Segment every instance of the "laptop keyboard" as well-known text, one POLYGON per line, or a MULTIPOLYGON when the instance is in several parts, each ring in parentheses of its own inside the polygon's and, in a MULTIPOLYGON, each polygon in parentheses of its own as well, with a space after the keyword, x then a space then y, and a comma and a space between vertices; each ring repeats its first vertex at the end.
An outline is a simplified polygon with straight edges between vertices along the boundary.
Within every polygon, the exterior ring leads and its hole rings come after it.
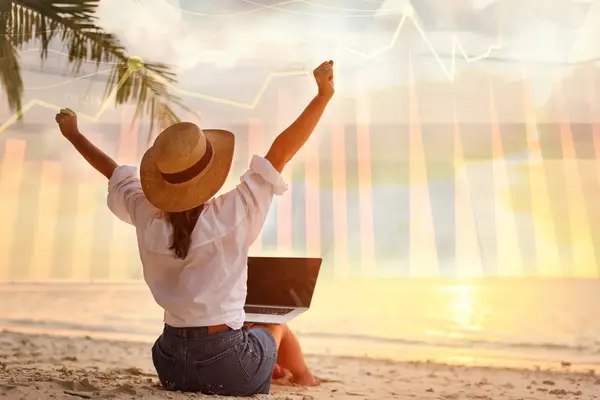
POLYGON ((255 314, 279 315, 285 315, 293 311, 293 308, 275 308, 269 307, 249 306, 245 306, 244 309, 246 313, 255 314))

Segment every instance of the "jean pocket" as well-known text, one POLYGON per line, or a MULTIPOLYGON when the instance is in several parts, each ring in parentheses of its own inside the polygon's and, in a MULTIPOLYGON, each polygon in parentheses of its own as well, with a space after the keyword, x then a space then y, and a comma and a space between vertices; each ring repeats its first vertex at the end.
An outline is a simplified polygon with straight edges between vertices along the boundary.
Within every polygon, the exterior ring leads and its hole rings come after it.
POLYGON ((205 394, 237 396, 243 395, 243 390, 250 380, 250 376, 246 371, 241 364, 236 345, 217 355, 202 361, 195 361, 194 363, 201 392, 205 394))
POLYGON ((165 389, 170 390, 175 390, 176 383, 171 379, 172 372, 176 362, 176 359, 172 357, 165 354, 157 341, 152 348, 152 359, 158 376, 161 383, 165 389))

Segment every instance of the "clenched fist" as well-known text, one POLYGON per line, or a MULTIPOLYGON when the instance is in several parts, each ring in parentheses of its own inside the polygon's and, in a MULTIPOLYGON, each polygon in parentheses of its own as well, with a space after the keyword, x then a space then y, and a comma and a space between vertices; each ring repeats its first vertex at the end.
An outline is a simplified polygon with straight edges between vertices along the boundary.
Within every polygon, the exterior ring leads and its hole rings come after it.
POLYGON ((64 137, 68 138, 73 136, 79 133, 76 113, 70 109, 66 108, 67 109, 61 109, 59 113, 56 115, 55 119, 59 126, 59 128, 64 137))
POLYGON ((333 61, 330 60, 323 63, 312 72, 314 76, 317 84, 320 95, 328 97, 332 97, 335 91, 334 88, 334 82, 333 61))

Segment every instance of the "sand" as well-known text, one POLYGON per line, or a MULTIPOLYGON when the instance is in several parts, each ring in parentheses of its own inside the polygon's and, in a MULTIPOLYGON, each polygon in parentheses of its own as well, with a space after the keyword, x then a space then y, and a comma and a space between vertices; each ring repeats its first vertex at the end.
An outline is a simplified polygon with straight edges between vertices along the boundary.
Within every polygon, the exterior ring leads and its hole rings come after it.
MULTIPOLYGON (((600 399, 600 379, 592 369, 586 372, 571 372, 568 365, 562 365, 562 370, 522 369, 445 365, 428 362, 397 362, 364 358, 337 357, 321 355, 308 355, 307 360, 317 376, 330 380, 317 388, 294 387, 285 379, 275 383, 270 396, 256 396, 260 398, 296 400, 331 399, 523 399, 600 399)), ((33 335, 4 331, 0 335, 0 399, 16 400, 27 399, 176 399, 217 398, 209 396, 164 391, 160 386, 150 360, 150 344, 96 339, 85 337, 78 338, 46 335, 33 335)))

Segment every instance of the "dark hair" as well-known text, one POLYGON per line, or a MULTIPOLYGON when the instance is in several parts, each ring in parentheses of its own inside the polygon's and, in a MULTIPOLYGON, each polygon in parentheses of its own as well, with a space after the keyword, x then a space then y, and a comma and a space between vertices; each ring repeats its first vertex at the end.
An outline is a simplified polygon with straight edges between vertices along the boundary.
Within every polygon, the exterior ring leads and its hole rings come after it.
POLYGON ((191 235, 194 229, 200 215, 205 205, 201 205, 196 208, 180 212, 167 213, 168 219, 173 228, 173 239, 169 249, 174 251, 177 258, 184 259, 187 257, 191 243, 191 235))

